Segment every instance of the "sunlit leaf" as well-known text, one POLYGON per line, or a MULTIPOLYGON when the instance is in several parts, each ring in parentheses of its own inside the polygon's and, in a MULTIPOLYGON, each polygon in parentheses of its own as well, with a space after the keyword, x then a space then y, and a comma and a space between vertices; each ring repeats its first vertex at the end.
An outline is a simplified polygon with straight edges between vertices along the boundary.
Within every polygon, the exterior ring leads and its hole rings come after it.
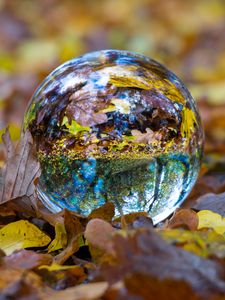
POLYGON ((55 237, 53 241, 52 241, 48 247, 48 253, 61 249, 65 248, 65 247, 67 243, 67 235, 64 224, 58 223, 55 226, 55 237))
MULTIPOLYGON (((12 141, 16 141, 19 140, 21 131, 21 126, 19 126, 15 124, 13 124, 13 123, 9 125, 9 131, 12 141)), ((5 128, 4 128, 0 130, 0 144, 2 141, 2 134, 4 134, 6 130, 5 128)))
POLYGON ((182 136, 187 138, 188 139, 190 138, 192 133, 194 132, 195 128, 196 127, 194 127, 197 122, 196 121, 195 113, 190 109, 188 108, 183 108, 182 115, 183 113, 183 120, 181 126, 181 132, 182 136))
POLYGON ((214 231, 209 231, 205 232, 199 231, 192 231, 180 229, 166 229, 159 232, 164 239, 172 244, 176 244, 177 246, 181 247, 185 250, 192 252, 200 256, 206 257, 214 255, 220 258, 225 258, 225 238, 219 234, 214 231))
POLYGON ((128 101, 119 99, 112 99, 111 102, 112 103, 115 105, 117 111, 118 110, 120 113, 125 114, 129 114, 130 112, 130 105, 128 101))
POLYGON ((218 234, 224 234, 225 232, 225 218, 218 214, 208 210, 203 210, 198 212, 198 216, 199 220, 198 229, 207 228, 211 228, 215 230, 218 234))
POLYGON ((86 126, 83 126, 79 124, 74 120, 73 119, 70 125, 68 122, 68 118, 65 116, 63 119, 62 125, 65 125, 67 128, 69 132, 70 133, 74 135, 77 135, 77 133, 85 131, 90 131, 90 127, 86 126))
POLYGON ((36 226, 29 222, 25 220, 21 220, 9 224, 3 227, 0 231, 0 248, 5 251, 6 254, 8 255, 19 249, 33 247, 42 247, 47 245, 51 240, 49 236, 48 236, 43 232, 36 226))
POLYGON ((78 266, 70 265, 61 265, 54 263, 50 265, 43 265, 38 268, 41 269, 47 269, 49 271, 61 271, 70 269, 79 268, 78 266))

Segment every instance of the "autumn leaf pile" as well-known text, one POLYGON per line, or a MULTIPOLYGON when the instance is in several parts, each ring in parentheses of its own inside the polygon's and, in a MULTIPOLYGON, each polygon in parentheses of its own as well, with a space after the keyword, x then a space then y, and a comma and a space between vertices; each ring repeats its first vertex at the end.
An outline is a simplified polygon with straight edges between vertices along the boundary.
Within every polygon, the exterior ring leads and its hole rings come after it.
POLYGON ((0 208, 0 270, 1 274, 0 285, 1 294, 0 299, 66 299, 70 300, 83 299, 89 300, 98 299, 225 299, 225 225, 224 194, 206 194, 193 202, 192 208, 178 209, 171 218, 154 227, 151 220, 146 213, 136 213, 122 216, 118 218, 114 218, 114 205, 110 202, 95 210, 87 218, 67 210, 53 214, 41 205, 35 192, 37 181, 40 174, 39 164, 36 159, 31 134, 27 131, 15 148, 11 142, 9 133, 7 130, 3 137, 7 152, 6 166, 2 169, 0 208))
MULTIPOLYGON (((188 300, 225 300, 225 132, 225 8, 224 0, 191 0, 187 1, 171 0, 107 0, 103 1, 45 0, 20 1, 0 0, 0 137, 9 123, 10 136, 7 130, 0 142, 0 179, 0 300, 82 300, 141 300, 145 299, 188 300), (37 198, 35 191, 40 171, 30 133, 26 132, 19 142, 21 122, 28 101, 35 89, 48 73, 61 63, 88 51, 113 48, 139 52, 163 63, 181 77, 197 100, 205 131, 205 156, 199 178, 193 190, 181 208, 168 219, 154 227, 149 217, 143 213, 128 215, 115 219, 113 203, 108 203, 94 211, 86 218, 66 210, 57 214, 50 214, 37 198)), ((133 133, 139 138, 148 140, 150 133, 141 137, 137 131, 133 133)), ((75 125, 67 130, 81 130, 75 125)))

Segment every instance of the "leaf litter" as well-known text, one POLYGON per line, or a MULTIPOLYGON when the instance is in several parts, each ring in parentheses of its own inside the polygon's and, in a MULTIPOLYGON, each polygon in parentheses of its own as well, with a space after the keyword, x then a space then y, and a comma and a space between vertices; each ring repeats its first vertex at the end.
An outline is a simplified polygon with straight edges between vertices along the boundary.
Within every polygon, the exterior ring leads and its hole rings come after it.
POLYGON ((33 299, 92 299, 154 299, 157 294, 158 299, 221 299, 225 294, 225 225, 223 216, 218 213, 217 205, 220 211, 223 197, 215 194, 214 199, 219 199, 214 206, 214 212, 208 209, 213 201, 213 193, 196 199, 194 208, 179 208, 172 217, 154 228, 151 220, 146 213, 134 213, 114 219, 115 206, 110 202, 91 212, 89 216, 85 217, 66 210, 56 214, 52 214, 41 205, 35 193, 35 185, 39 172, 38 164, 32 149, 32 141, 28 131, 17 145, 14 149, 7 132, 4 138, 8 153, 8 158, 3 174, 4 187, 1 198, 0 215, 2 219, 0 234, 0 246, 1 250, 0 267, 2 276, 0 282, 1 297, 14 297, 18 299, 29 296, 33 299), (5 208, 10 209, 7 215, 5 208), (32 204, 36 209, 30 209, 32 204), (26 152, 26 158, 22 157, 26 152))
MULTIPOLYGON (((27 133, 28 145, 24 139, 14 148, 6 134, 4 139, 7 144, 8 159, 7 167, 0 171, 0 230, 14 222, 27 221, 37 227, 52 240, 47 246, 17 250, 9 255, 0 250, 0 299, 55 299, 129 299, 133 300, 148 299, 208 299, 221 300, 225 298, 223 289, 224 281, 224 226, 222 221, 225 216, 225 154, 224 55, 225 26, 224 19, 225 7, 223 1, 156 1, 134 0, 127 5, 127 1, 115 1, 116 9, 113 9, 112 1, 103 1, 100 6, 93 1, 67 1, 63 4, 53 0, 49 6, 48 0, 38 5, 34 0, 27 10, 27 1, 0 1, 0 50, 1 54, 0 63, 3 70, 0 74, 1 87, 0 96, 0 105, 1 133, 9 122, 12 140, 18 139, 21 121, 27 102, 37 85, 49 71, 61 63, 79 55, 83 52, 102 48, 121 48, 139 52, 160 60, 182 77, 188 83, 193 94, 197 99, 205 130, 205 151, 206 155, 199 180, 181 209, 174 213, 172 217, 154 228, 150 220, 146 215, 134 214, 114 219, 113 206, 109 204, 91 213, 88 219, 67 211, 52 214, 45 209, 38 200, 35 193, 37 162, 33 156, 31 139, 27 133), (101 239, 106 237, 110 241, 105 246, 101 239), (58 18, 63 18, 64 26, 59 26, 58 18), (99 231, 100 224, 104 224, 105 232, 99 231), (84 238, 87 232, 92 233, 90 237, 84 238), (88 9, 88 17, 83 12, 88 9), (130 30, 137 27, 141 30, 130 30)), ((79 103, 73 103, 68 112, 68 119, 73 116, 84 121, 83 126, 78 128, 76 123, 68 123, 68 129, 74 136, 81 130, 86 130, 90 124, 104 122, 104 106, 100 115, 90 112, 91 118, 85 115, 79 103)), ((148 143, 152 136, 150 131, 145 133, 135 132, 136 138, 148 143)), ((111 110, 117 105, 125 112, 130 109, 111 99, 111 110)), ((0 168, 6 157, 0 143, 0 168)), ((191 131, 192 124, 188 124, 182 131, 191 131)))

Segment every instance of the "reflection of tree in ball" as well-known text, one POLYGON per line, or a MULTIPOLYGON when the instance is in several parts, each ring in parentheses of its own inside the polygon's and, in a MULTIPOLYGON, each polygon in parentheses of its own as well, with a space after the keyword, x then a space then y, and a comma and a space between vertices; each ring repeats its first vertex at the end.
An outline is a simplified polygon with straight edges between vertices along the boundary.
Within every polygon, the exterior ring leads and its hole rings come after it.
POLYGON ((125 213, 137 211, 147 211, 156 223, 168 216, 185 198, 196 180, 202 151, 202 131, 198 113, 194 102, 188 91, 175 75, 156 62, 146 57, 124 51, 107 50, 87 54, 64 64, 51 73, 38 89, 32 98, 25 117, 24 128, 29 128, 35 140, 42 169, 38 190, 42 199, 51 210, 57 211, 65 207, 83 214, 87 214, 107 201, 113 201, 117 208, 117 214, 121 210, 125 213))

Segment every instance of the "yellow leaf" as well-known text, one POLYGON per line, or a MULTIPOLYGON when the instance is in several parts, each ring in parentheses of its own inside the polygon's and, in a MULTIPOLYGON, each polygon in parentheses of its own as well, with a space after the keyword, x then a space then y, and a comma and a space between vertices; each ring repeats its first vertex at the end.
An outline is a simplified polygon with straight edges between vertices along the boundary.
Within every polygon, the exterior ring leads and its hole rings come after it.
POLYGON ((114 73, 111 77, 109 82, 114 85, 118 87, 133 87, 142 89, 147 90, 149 90, 153 88, 153 86, 151 82, 148 82, 141 77, 139 76, 129 76, 129 77, 114 75, 114 73))
POLYGON ((212 228, 213 230, 219 234, 224 234, 225 232, 225 218, 224 218, 220 215, 209 210, 202 210, 197 213, 199 220, 198 229, 205 228, 212 228))
MULTIPOLYGON (((16 141, 20 139, 20 135, 21 127, 15 124, 11 123, 9 126, 9 130, 11 138, 14 141, 16 141)), ((4 129, 0 129, 0 143, 2 143, 2 134, 5 133, 6 129, 7 128, 2 128, 4 129)))
POLYGON ((69 132, 70 133, 74 135, 75 135, 80 132, 85 131, 90 131, 90 127, 86 126, 83 126, 79 124, 74 120, 72 120, 71 125, 67 122, 69 122, 67 117, 65 115, 62 122, 62 125, 65 125, 67 128, 69 132))
POLYGON ((0 248, 8 255, 9 255, 15 251, 23 248, 36 247, 42 247, 47 245, 51 240, 51 239, 36 226, 29 222, 25 220, 21 220, 9 224, 3 227, 0 231, 0 248))
POLYGON ((174 245, 175 244, 178 246, 183 248, 184 250, 192 252, 200 256, 205 257, 212 256, 216 256, 220 258, 225 258, 225 238, 221 235, 213 231, 193 231, 181 229, 166 229, 164 230, 160 230, 159 233, 162 237, 164 239, 168 242, 174 245))
POLYGON ((182 112, 182 118, 183 120, 181 126, 181 133, 183 137, 185 137, 189 139, 194 131, 195 130, 196 118, 194 113, 191 109, 187 108, 184 107, 183 111, 182 112))
POLYGON ((163 80, 158 76, 151 74, 151 76, 141 76, 137 75, 138 73, 138 67, 134 66, 123 66, 123 69, 117 66, 118 67, 114 67, 108 68, 108 72, 110 76, 109 83, 115 86, 120 87, 128 87, 137 88, 145 90, 150 90, 157 89, 169 99, 174 102, 174 101, 180 103, 185 104, 185 100, 183 96, 174 84, 173 84, 168 80, 163 80))
POLYGON ((126 100, 116 99, 112 99, 111 102, 112 103, 114 104, 117 110, 121 113, 125 114, 129 114, 130 112, 130 105, 128 101, 126 100))
POLYGON ((67 234, 64 225, 60 223, 56 223, 55 228, 55 237, 54 239, 48 247, 48 253, 61 249, 66 247, 67 241, 67 234))
POLYGON ((115 105, 108 104, 110 105, 106 108, 98 111, 99 113, 103 113, 112 112, 116 110, 116 109, 115 105))
POLYGON ((43 265, 38 268, 41 269, 47 269, 49 271, 61 271, 69 269, 80 268, 79 266, 74 265, 70 266, 64 265, 60 265, 56 263, 51 264, 53 265, 43 265))

